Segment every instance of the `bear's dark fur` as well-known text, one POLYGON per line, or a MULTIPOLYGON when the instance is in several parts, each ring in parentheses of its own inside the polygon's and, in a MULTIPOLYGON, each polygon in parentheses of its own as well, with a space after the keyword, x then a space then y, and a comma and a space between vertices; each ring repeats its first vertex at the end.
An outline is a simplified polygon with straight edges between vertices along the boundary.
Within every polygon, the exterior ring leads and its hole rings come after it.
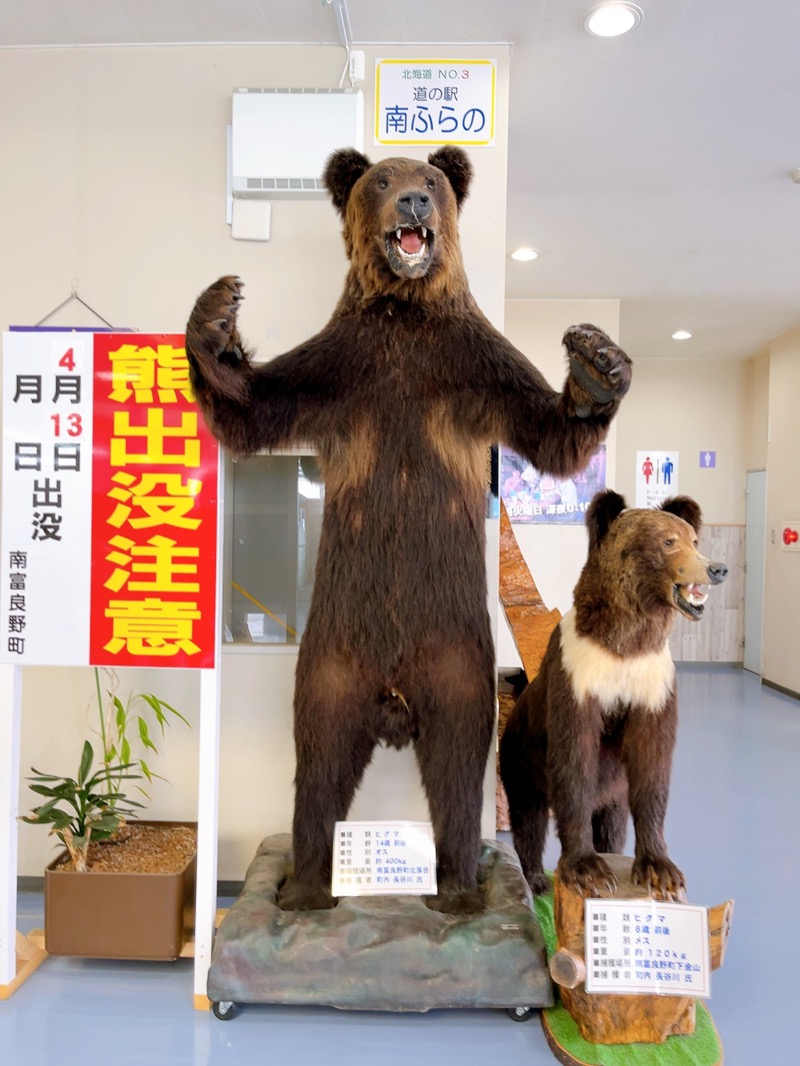
POLYGON ((329 884, 334 821, 344 819, 376 744, 414 745, 436 837, 439 893, 429 905, 448 912, 470 911, 481 906, 476 884, 483 778, 494 721, 494 661, 486 599, 484 540, 487 444, 500 439, 542 469, 566 476, 582 467, 603 437, 630 380, 630 360, 601 331, 589 325, 570 328, 564 339, 571 367, 562 393, 557 393, 480 312, 468 288, 459 246, 457 216, 469 187, 472 167, 462 150, 448 146, 430 155, 428 163, 395 157, 373 165, 355 149, 336 151, 327 164, 324 179, 342 219, 350 268, 339 304, 325 329, 290 352, 259 366, 244 347, 236 327, 242 282, 223 277, 200 296, 188 322, 186 340, 194 390, 208 424, 222 442, 238 454, 308 442, 317 448, 325 477, 326 503, 314 595, 297 665, 295 699, 296 791, 293 829, 294 873, 281 892, 284 910, 332 906, 329 884))
POLYGON ((685 888, 683 875, 668 857, 663 832, 677 722, 676 676, 667 641, 677 612, 696 621, 702 614, 706 594, 700 586, 723 581, 728 571, 723 564, 711 563, 696 550, 702 515, 696 501, 684 496, 668 500, 658 509, 625 509, 625 499, 611 490, 596 495, 587 513, 589 555, 574 592, 574 606, 553 632, 539 672, 514 705, 501 741, 500 768, 508 799, 514 843, 530 885, 536 894, 549 890, 549 880, 541 865, 550 807, 555 815, 562 851, 557 870, 563 881, 590 892, 616 885, 610 868, 597 852, 620 853, 624 847, 630 810, 636 835, 633 880, 669 898, 678 898, 685 888))

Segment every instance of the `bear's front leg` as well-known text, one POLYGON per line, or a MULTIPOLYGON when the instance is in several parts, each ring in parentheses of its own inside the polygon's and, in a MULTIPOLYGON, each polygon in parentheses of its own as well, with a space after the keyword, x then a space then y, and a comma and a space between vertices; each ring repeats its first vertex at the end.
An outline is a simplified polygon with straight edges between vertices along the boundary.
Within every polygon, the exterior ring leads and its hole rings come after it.
POLYGON ((611 414, 630 387, 631 377, 631 360, 602 330, 590 324, 582 324, 568 328, 562 340, 568 353, 570 371, 566 386, 575 405, 575 413, 582 418, 600 414, 611 414))
POLYGON ((247 399, 249 390, 248 383, 250 365, 247 353, 242 345, 237 326, 237 313, 243 297, 242 293, 243 283, 239 277, 228 276, 220 279, 205 290, 197 299, 186 326, 186 351, 191 371, 192 383, 200 403, 209 397, 230 399, 241 402, 247 399))
POLYGON ((673 689, 664 708, 656 714, 637 709, 630 714, 623 744, 622 758, 626 766, 629 785, 630 809, 634 825, 636 843, 632 877, 633 882, 654 891, 663 899, 686 900, 684 875, 669 858, 664 835, 664 824, 668 800, 671 767, 677 723, 677 708, 676 693, 673 689))
POLYGON ((562 852, 557 868, 558 875, 565 885, 571 885, 591 894, 597 890, 613 891, 616 887, 616 879, 609 865, 594 848, 592 818, 597 798, 601 733, 603 726, 603 711, 598 701, 590 697, 577 704, 570 682, 562 669, 558 669, 548 689, 547 744, 547 776, 550 802, 555 816, 562 852))

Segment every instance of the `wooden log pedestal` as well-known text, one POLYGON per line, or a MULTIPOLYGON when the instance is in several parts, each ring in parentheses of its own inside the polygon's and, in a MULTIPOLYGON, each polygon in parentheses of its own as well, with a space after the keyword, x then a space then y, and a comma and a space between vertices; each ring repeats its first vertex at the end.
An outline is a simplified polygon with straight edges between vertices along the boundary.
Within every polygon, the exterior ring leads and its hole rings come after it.
MULTIPOLYGON (((617 889, 613 892, 585 893, 562 882, 556 873, 554 880, 554 913, 556 948, 549 962, 550 974, 559 990, 562 1003, 574 1020, 583 1039, 597 1045, 642 1044, 663 1044, 669 1036, 693 1034, 695 1030, 696 998, 667 995, 588 994, 585 990, 585 935, 584 908, 585 898, 634 899, 662 898, 631 882, 632 858, 618 855, 603 855, 617 878, 617 889)), ((709 909, 709 938, 711 969, 717 969, 723 961, 733 913, 733 900, 709 909)), ((559 1061, 570 1064, 582 1062, 557 1043, 543 1014, 543 1023, 548 1042, 559 1061)))

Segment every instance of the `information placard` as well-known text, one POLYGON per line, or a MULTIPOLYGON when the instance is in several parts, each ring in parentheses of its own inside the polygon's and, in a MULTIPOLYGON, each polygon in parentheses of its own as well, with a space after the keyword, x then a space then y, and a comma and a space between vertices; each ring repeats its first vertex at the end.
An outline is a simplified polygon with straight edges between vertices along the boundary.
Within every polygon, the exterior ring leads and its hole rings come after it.
POLYGON ((653 900, 619 900, 587 899, 585 905, 585 930, 586 988, 587 993, 649 994, 710 997, 710 963, 707 908, 653 900))
POLYGON ((333 896, 388 895, 433 895, 437 893, 435 848, 431 822, 377 821, 358 822, 342 821, 335 824, 333 853, 332 892, 333 896))

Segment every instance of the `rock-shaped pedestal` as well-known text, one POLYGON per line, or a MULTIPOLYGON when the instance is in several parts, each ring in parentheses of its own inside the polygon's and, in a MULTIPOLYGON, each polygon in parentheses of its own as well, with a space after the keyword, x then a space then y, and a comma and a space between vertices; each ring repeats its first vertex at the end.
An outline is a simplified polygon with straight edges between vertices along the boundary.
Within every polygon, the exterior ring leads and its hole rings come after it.
POLYGON ((276 904, 277 891, 291 864, 291 841, 288 833, 265 838, 251 863, 242 894, 224 918, 216 936, 208 979, 208 995, 213 1003, 270 1003, 327 1005, 343 1008, 395 1011, 425 1011, 438 1008, 532 1008, 552 1005, 553 997, 543 937, 532 907, 532 898, 514 850, 501 842, 483 841, 478 877, 486 908, 478 915, 449 915, 430 910, 420 896, 369 896, 341 898, 333 910, 284 912, 276 904))

